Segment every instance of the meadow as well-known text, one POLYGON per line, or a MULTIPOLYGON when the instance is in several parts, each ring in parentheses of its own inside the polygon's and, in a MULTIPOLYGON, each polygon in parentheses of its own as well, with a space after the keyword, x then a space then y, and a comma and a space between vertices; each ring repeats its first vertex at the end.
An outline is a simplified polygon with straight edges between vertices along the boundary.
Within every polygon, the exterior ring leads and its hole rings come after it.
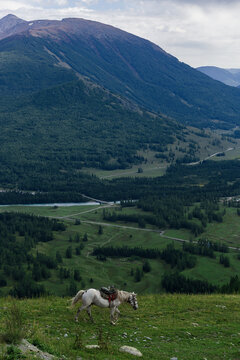
MULTIPOLYGON (((109 325, 109 309, 93 308, 94 325, 90 322, 86 313, 80 314, 79 323, 74 323, 74 316, 76 309, 69 309, 69 298, 51 297, 19 300, 15 301, 9 298, 0 298, 0 313, 1 317, 0 332, 3 336, 8 332, 6 328, 6 319, 10 317, 13 305, 18 308, 23 319, 23 337, 40 349, 54 355, 59 359, 75 360, 79 358, 86 359, 107 359, 116 360, 133 359, 132 355, 119 352, 120 346, 126 345, 135 347, 143 353, 143 359, 165 360, 175 357, 180 360, 201 360, 205 359, 218 360, 236 360, 240 358, 239 322, 240 318, 239 307, 240 295, 152 295, 138 296, 139 309, 135 312, 128 304, 124 304, 120 307, 121 315, 116 326, 109 325), (85 345, 99 345, 101 349, 86 349, 85 345)), ((0 343, 0 359, 8 360, 5 344, 0 343)), ((35 357, 31 354, 24 359, 31 360, 35 357)), ((10 359, 19 359, 20 357, 10 359)))
MULTIPOLYGON (((54 207, 30 206, 22 206, 0 207, 0 211, 15 211, 61 219, 66 225, 66 231, 54 233, 54 240, 47 242, 41 242, 32 250, 33 254, 40 252, 55 258, 57 250, 61 255, 64 262, 60 266, 70 270, 71 275, 77 269, 81 276, 75 283, 77 288, 93 287, 98 288, 111 284, 128 291, 135 291, 140 294, 162 293, 161 277, 167 272, 171 271, 171 266, 160 259, 148 259, 152 270, 144 274, 140 281, 136 281, 134 275, 137 270, 142 268, 145 259, 135 256, 121 258, 107 257, 105 261, 98 260, 92 253, 95 248, 107 246, 120 247, 124 246, 149 248, 163 250, 169 244, 174 244, 175 249, 182 249, 182 240, 191 241, 196 241, 200 238, 207 238, 212 241, 224 243, 228 246, 238 248, 240 243, 240 228, 239 217, 236 212, 236 208, 227 208, 223 223, 212 223, 208 224, 205 232, 198 237, 193 237, 189 230, 183 229, 176 230, 170 229, 161 230, 149 225, 141 229, 137 223, 109 222, 103 219, 104 205, 94 205, 90 206, 54 207), (72 250, 72 258, 66 258, 66 251, 70 246, 72 250), (82 246, 81 253, 77 255, 76 249, 80 245, 82 246), (82 240, 87 233, 87 241, 82 240), (101 227, 101 233, 98 232, 101 227)), ((215 259, 203 256, 197 256, 197 265, 191 269, 186 269, 182 272, 185 276, 195 279, 206 280, 215 285, 222 285, 229 281, 232 276, 240 273, 239 249, 230 249, 227 255, 230 261, 230 267, 225 267, 219 263, 221 253, 215 252, 215 259)), ((50 294, 61 296, 68 294, 72 278, 64 279, 59 278, 59 269, 53 269, 49 279, 40 281, 50 294)), ((134 207, 120 209, 114 204, 115 210, 127 214, 146 214, 141 210, 134 207)), ((6 295, 13 284, 10 279, 8 286, 1 288, 2 294, 6 295)))

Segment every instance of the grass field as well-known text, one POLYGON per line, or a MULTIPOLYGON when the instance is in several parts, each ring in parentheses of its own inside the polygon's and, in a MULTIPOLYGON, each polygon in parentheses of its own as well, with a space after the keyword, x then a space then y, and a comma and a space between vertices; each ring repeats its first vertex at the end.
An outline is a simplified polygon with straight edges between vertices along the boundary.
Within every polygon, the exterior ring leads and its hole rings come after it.
MULTIPOLYGON (((73 271, 78 268, 82 279, 76 283, 78 288, 93 286, 97 288, 113 283, 118 287, 128 291, 133 290, 141 294, 162 292, 161 278, 165 272, 170 270, 170 266, 159 260, 149 260, 151 267, 151 271, 143 276, 140 282, 136 282, 133 275, 137 268, 141 269, 145 260, 137 257, 125 258, 109 258, 105 261, 100 261, 91 255, 96 246, 125 246, 163 249, 168 244, 174 242, 175 247, 181 249, 183 243, 175 239, 191 240, 197 241, 188 230, 181 229, 177 230, 169 229, 162 233, 155 228, 151 230, 150 225, 143 230, 135 223, 125 223, 121 222, 111 223, 104 220, 102 216, 104 206, 95 206, 50 207, 36 207, 20 206, 0 207, 0 211, 16 211, 39 215, 59 218, 64 221, 67 226, 66 231, 54 234, 54 241, 39 243, 33 251, 39 251, 55 257, 56 251, 60 252, 63 258, 63 266, 73 271), (80 245, 75 240, 77 233, 80 237, 80 243, 84 245, 80 256, 75 254, 75 248, 80 245), (74 255, 69 259, 65 257, 66 250, 70 245, 74 255), (103 224, 103 233, 99 235, 99 224, 103 224), (85 233, 89 236, 87 242, 82 241, 85 233), (76 225, 76 219, 80 219, 81 225, 76 225)), ((231 249, 227 255, 230 260, 230 267, 226 268, 219 263, 220 253, 216 253, 216 259, 198 256, 196 266, 192 269, 182 272, 189 277, 205 280, 217 285, 222 285, 229 281, 230 277, 240 273, 240 261, 237 256, 239 251, 231 249)), ((223 223, 209 223, 205 232, 201 236, 217 242, 219 241, 233 247, 240 247, 240 223, 235 208, 227 208, 223 223)), ((52 270, 52 275, 50 279, 42 282, 51 294, 61 296, 65 295, 70 284, 70 280, 61 281, 58 275, 58 270, 52 270)), ((120 212, 128 214, 134 213, 145 214, 141 210, 134 208, 123 208, 120 212)), ((12 284, 11 280, 8 287, 2 288, 3 295, 8 293, 12 284)))
MULTIPOLYGON (((208 224, 205 231, 201 234, 200 238, 207 238, 212 241, 224 243, 229 246, 240 248, 240 218, 237 214, 237 208, 227 208, 222 223, 213 222, 208 224)), ((183 229, 176 230, 174 229, 169 229, 164 232, 168 236, 177 237, 181 239, 191 240, 196 240, 190 232, 190 231, 183 229)))
MULTIPOLYGON (((183 142, 177 139, 173 144, 168 146, 168 149, 163 153, 167 156, 169 152, 173 152, 175 156, 174 160, 184 157, 189 151, 188 142, 193 141, 198 148, 196 155, 202 160, 210 157, 213 160, 231 160, 240 158, 240 139, 228 140, 230 139, 222 139, 221 133, 218 131, 205 131, 207 137, 198 136, 197 134, 202 132, 198 129, 188 127, 188 135, 186 135, 187 142, 183 142), (222 157, 215 156, 211 157, 212 154, 220 153, 218 152, 224 152, 226 156, 222 157), (185 149, 183 151, 179 149, 185 149)), ((147 149, 145 150, 138 151, 138 155, 142 156, 146 160, 141 164, 135 165, 128 169, 106 170, 91 168, 83 168, 82 171, 91 175, 93 174, 102 179, 112 179, 125 176, 132 177, 155 177, 164 175, 168 166, 170 165, 170 162, 163 159, 155 158, 156 152, 147 149), (141 167, 142 172, 137 171, 141 167)))
MULTIPOLYGON (((121 315, 116 326, 109 325, 109 309, 102 309, 94 307, 92 311, 95 323, 90 323, 86 313, 80 314, 79 323, 73 321, 76 309, 68 309, 69 298, 49 297, 45 298, 18 300, 16 305, 23 317, 25 328, 25 338, 40 349, 48 352, 60 359, 76 360, 77 358, 88 359, 122 360, 135 358, 133 356, 119 352, 120 346, 126 345, 135 347, 143 353, 143 359, 164 360, 175 357, 180 360, 238 360, 240 356, 239 324, 240 320, 239 304, 240 300, 240 295, 213 295, 209 296, 169 295, 147 295, 138 297, 139 309, 135 312, 128 303, 120 306, 121 315), (85 345, 100 345, 100 349, 86 349, 85 345)), ((12 302, 11 298, 0 298, 0 333, 4 334, 6 330, 5 319, 11 314, 12 302)), ((6 349, 4 344, 0 344, 0 360, 6 360, 6 349)), ((26 359, 33 360, 33 353, 26 359)))

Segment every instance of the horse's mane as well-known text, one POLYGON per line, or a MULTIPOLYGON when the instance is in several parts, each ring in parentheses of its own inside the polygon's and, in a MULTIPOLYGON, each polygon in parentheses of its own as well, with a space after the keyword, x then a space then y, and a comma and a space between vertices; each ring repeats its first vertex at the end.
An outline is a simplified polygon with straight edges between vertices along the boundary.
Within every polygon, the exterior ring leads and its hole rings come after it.
POLYGON ((128 291, 118 290, 118 297, 121 302, 127 301, 129 297, 131 294, 132 293, 126 292, 128 291))

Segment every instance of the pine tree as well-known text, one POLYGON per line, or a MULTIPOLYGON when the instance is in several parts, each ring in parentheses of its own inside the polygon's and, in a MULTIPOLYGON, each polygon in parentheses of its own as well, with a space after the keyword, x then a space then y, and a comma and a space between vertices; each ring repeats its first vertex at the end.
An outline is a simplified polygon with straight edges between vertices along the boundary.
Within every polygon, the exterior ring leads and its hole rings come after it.
POLYGON ((72 258, 72 248, 70 245, 66 250, 66 254, 65 252, 66 258, 72 258))

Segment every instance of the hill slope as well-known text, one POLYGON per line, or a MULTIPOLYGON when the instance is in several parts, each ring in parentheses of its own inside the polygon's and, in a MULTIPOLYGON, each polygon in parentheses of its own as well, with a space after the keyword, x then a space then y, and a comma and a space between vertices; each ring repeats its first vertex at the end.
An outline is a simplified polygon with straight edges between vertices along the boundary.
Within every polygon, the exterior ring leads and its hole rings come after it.
MULTIPOLYGON (((134 356, 119 352, 119 348, 124 345, 133 346, 140 350, 145 358, 150 358, 156 360, 166 360, 174 357, 187 360, 196 360, 209 359, 214 360, 225 359, 239 359, 239 295, 186 296, 180 295, 157 295, 153 296, 138 296, 139 309, 135 312, 128 303, 120 306, 121 315, 119 321, 115 327, 109 324, 109 309, 102 309, 95 307, 92 311, 95 320, 95 324, 90 323, 86 313, 81 313, 79 323, 74 322, 74 316, 77 310, 67 308, 69 299, 53 297, 17 301, 15 308, 19 309, 27 329, 23 333, 30 343, 34 344, 39 348, 52 354, 59 358, 64 358, 71 360, 81 357, 85 359, 130 359, 134 356), (84 345, 99 344, 101 349, 86 349, 84 345)), ((1 335, 6 333, 6 327, 5 323, 7 315, 10 320, 15 319, 11 315, 13 307, 11 300, 1 298, 0 303, 2 311, 2 320, 0 324, 1 335)), ((13 359, 5 354, 5 360, 13 359)), ((27 359, 32 359, 33 354, 27 359)), ((1 350, 4 345, 0 345, 1 350)))
POLYGON ((237 89, 227 87, 206 77, 198 71, 182 63, 153 43, 110 26, 91 21, 80 19, 64 19, 60 21, 51 21, 45 20, 29 22, 22 28, 12 35, 4 38, 0 42, 0 65, 2 80, 2 86, 0 86, 0 93, 30 91, 52 85, 77 76, 84 76, 101 85, 151 110, 159 112, 175 118, 179 121, 200 126, 222 127, 222 123, 235 124, 240 122, 240 95, 237 89), (14 76, 11 69, 19 63, 19 70, 14 76), (28 80, 22 89, 22 79, 28 80), (37 79, 41 80, 39 85, 37 79))
POLYGON ((18 173, 34 164, 36 172, 39 165, 50 171, 64 169, 78 170, 84 166, 100 167, 106 169, 125 168, 134 163, 141 163, 144 159, 138 156, 137 151, 145 147, 150 143, 163 147, 172 142, 176 135, 180 133, 182 127, 172 120, 163 118, 143 111, 122 99, 96 85, 78 80, 41 91, 30 96, 22 97, 14 102, 2 105, 0 116, 0 133, 1 149, 0 154, 4 171, 9 167, 18 173))

